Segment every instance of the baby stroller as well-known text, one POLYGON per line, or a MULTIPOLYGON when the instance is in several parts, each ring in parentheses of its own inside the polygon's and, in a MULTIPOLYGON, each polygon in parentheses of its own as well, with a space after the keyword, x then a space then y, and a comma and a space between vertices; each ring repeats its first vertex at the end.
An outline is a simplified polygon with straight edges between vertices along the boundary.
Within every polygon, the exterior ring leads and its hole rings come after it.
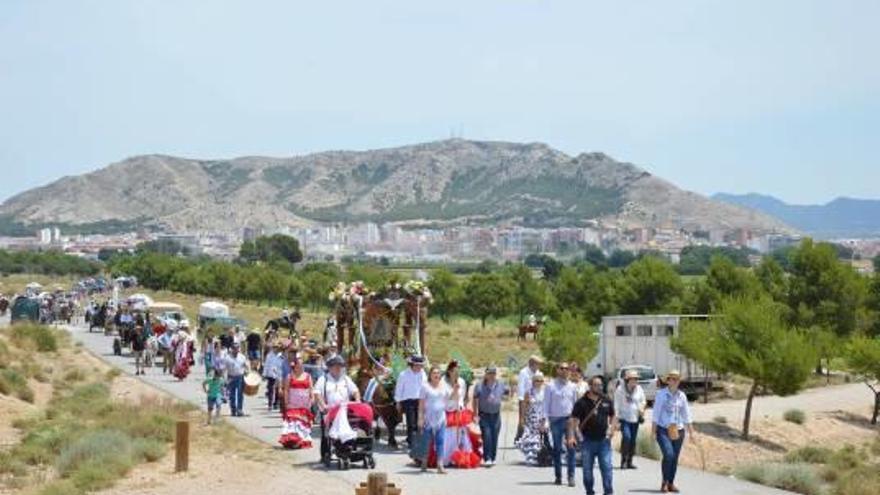
POLYGON ((327 468, 335 460, 340 470, 349 470, 351 462, 362 462, 365 469, 375 469, 375 462, 373 454, 374 437, 373 432, 373 410, 369 404, 359 403, 348 403, 332 407, 324 417, 324 423, 322 443, 328 447, 321 460, 327 468), (344 411, 345 416, 340 418, 340 411, 344 411))

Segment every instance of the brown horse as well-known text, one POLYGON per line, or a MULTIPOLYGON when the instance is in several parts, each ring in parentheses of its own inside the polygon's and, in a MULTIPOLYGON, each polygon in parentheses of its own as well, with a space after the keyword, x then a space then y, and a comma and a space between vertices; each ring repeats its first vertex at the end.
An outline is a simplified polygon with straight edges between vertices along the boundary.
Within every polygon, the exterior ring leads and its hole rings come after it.
MULTIPOLYGON (((402 421, 400 415, 397 410, 396 404, 382 382, 376 389, 370 402, 376 418, 381 418, 388 430, 388 445, 392 448, 397 448, 397 443, 394 434, 396 428, 402 421)), ((363 368, 357 372, 356 379, 356 384, 362 396, 374 375, 373 369, 368 370, 363 368)), ((381 437, 381 430, 377 427, 374 432, 374 435, 377 440, 381 437)), ((391 378, 385 378, 386 381, 391 378)))
POLYGON ((529 333, 533 334, 535 340, 537 340, 539 331, 542 325, 540 322, 539 322, 534 325, 527 324, 523 324, 518 327, 518 340, 526 340, 529 333))

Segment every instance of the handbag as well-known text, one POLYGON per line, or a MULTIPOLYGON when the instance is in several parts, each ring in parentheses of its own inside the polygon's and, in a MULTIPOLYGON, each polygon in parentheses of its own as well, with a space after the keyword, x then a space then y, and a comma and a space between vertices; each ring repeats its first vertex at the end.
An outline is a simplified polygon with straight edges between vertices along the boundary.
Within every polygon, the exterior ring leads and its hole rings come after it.
POLYGON ((667 433, 670 440, 675 441, 679 439, 679 430, 677 424, 674 423, 667 426, 667 433))

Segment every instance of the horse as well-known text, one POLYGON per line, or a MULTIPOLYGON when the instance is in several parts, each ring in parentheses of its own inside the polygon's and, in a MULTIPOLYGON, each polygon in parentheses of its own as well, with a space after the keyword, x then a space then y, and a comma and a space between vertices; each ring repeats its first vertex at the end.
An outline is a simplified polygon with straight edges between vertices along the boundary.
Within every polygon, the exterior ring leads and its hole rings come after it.
POLYGON ((90 314, 89 325, 89 333, 94 328, 104 329, 107 319, 108 309, 106 305, 102 305, 96 312, 90 314))
POLYGON ((539 331, 541 327, 541 323, 539 322, 533 325, 527 323, 523 324, 518 327, 518 340, 526 340, 529 333, 533 334, 535 340, 537 340, 539 331))
MULTIPOLYGON (((401 415, 398 411, 391 392, 385 387, 391 378, 387 377, 376 388, 370 403, 373 409, 375 418, 381 418, 388 431, 388 444, 390 448, 397 448, 397 443, 394 433, 397 427, 402 421, 401 415)), ((361 394, 363 396, 374 374, 374 370, 361 369, 357 372, 356 379, 356 383, 361 394)), ((377 441, 381 436, 380 428, 374 428, 374 436, 377 441)))

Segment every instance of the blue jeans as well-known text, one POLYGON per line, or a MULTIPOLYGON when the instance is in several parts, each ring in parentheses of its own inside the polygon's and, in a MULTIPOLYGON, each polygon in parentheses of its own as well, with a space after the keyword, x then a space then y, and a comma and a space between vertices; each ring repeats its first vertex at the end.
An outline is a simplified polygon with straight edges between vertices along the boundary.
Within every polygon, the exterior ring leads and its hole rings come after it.
POLYGON ((242 413, 243 403, 243 383, 244 379, 243 374, 239 376, 229 376, 229 385, 228 385, 230 409, 233 415, 237 415, 242 413))
POLYGON ((623 446, 633 446, 633 454, 636 443, 639 427, 639 422, 629 422, 621 420, 620 423, 620 428, 622 436, 622 445, 621 452, 625 451, 623 446))
POLYGON ((594 483, 593 468, 594 462, 597 458, 602 481, 603 491, 605 495, 609 495, 613 493, 612 474, 612 453, 610 439, 596 440, 584 439, 581 444, 583 465, 583 483, 587 494, 590 495, 594 494, 593 487, 594 483))
POLYGON ((421 433, 420 457, 423 462, 427 462, 431 441, 433 440, 437 461, 438 467, 446 465, 443 457, 445 442, 446 423, 435 427, 425 427, 421 433))
POLYGON ((657 429, 657 442, 662 453, 662 470, 663 482, 673 483, 675 478, 678 465, 679 455, 682 448, 685 437, 685 430, 679 430, 679 438, 673 441, 669 438, 667 430, 658 426, 657 429))
POLYGON ((552 443, 552 453, 555 478, 560 480, 562 476, 561 456, 564 447, 566 450, 567 474, 569 479, 573 479, 575 471, 575 450, 565 445, 564 439, 566 434, 569 416, 559 417, 549 418, 552 443))
POLYGON ((479 416, 479 426, 481 431, 484 448, 484 458, 487 462, 496 460, 497 447, 498 443, 501 424, 500 413, 483 413, 481 412, 479 416))

